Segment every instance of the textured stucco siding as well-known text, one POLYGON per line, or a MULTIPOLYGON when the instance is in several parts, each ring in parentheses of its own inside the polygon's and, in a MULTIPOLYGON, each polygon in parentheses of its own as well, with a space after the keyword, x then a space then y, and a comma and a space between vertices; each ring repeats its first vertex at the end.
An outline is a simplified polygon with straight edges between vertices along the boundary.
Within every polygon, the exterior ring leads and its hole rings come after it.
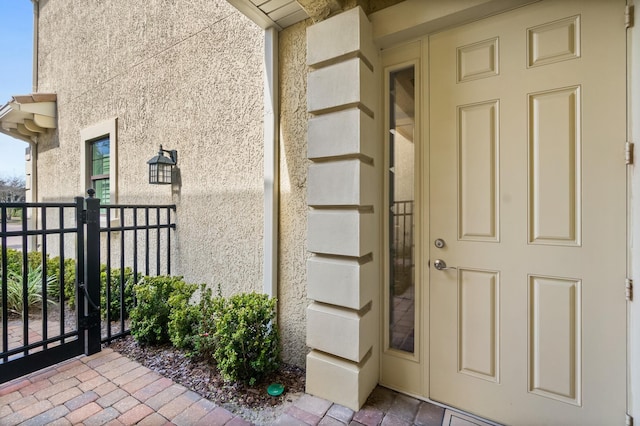
POLYGON ((177 204, 173 272, 192 282, 204 282, 222 289, 223 294, 262 290, 263 234, 263 31, 223 0, 190 0, 134 2, 121 0, 88 2, 77 0, 40 0, 38 91, 58 93, 58 131, 38 144, 38 200, 68 200, 83 193, 80 174, 80 131, 110 118, 117 118, 117 151, 118 203, 177 204), (178 150, 179 183, 172 186, 149 185, 147 160, 156 154, 160 143, 165 148, 178 150))
POLYGON ((307 294, 306 260, 308 256, 306 244, 307 212, 306 192, 307 188, 307 174, 309 162, 307 158, 307 122, 308 118, 306 97, 307 77, 306 54, 306 29, 311 21, 307 20, 285 29, 279 34, 280 100, 281 119, 280 124, 280 224, 279 298, 281 301, 279 314, 284 347, 288 348, 283 357, 298 365, 304 365, 308 350, 305 343, 307 294))

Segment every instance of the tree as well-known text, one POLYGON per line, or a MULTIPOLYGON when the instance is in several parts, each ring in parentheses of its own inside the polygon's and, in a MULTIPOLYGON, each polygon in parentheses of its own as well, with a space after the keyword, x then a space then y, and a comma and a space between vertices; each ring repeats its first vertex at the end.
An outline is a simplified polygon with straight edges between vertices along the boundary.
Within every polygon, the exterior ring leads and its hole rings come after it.
POLYGON ((0 202, 25 202, 25 197, 26 189, 25 178, 21 176, 6 177, 0 176, 0 202))

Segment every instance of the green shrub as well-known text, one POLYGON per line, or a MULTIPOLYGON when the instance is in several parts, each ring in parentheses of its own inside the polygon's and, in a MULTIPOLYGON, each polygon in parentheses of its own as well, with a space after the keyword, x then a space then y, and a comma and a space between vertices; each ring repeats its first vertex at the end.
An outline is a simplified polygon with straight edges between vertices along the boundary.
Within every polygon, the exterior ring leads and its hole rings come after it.
MULTIPOLYGON (((65 258, 64 261, 63 283, 62 287, 64 292, 64 299, 69 301, 72 308, 75 306, 75 283, 76 267, 75 260, 71 258, 65 258)), ((47 260, 47 274, 54 277, 55 281, 52 286, 52 292, 50 292, 50 297, 53 298, 58 299, 60 294, 60 257, 56 256, 47 260)))
MULTIPOLYGON (((142 278, 142 274, 138 273, 136 278, 131 267, 125 267, 124 270, 118 269, 111 269, 109 290, 110 294, 109 315, 112 320, 120 318, 120 309, 121 305, 120 301, 121 279, 124 278, 124 319, 128 318, 132 309, 133 309, 135 300, 134 295, 134 285, 142 278)), ((100 302, 102 315, 106 318, 107 314, 107 275, 106 264, 101 265, 101 275, 100 302)))
POLYGON ((236 294, 228 299, 220 297, 214 298, 212 306, 214 327, 213 331, 215 342, 214 358, 225 379, 234 381, 239 380, 246 382, 252 385, 269 373, 274 371, 279 367, 280 359, 279 333, 275 322, 276 316, 276 300, 263 294, 251 293, 236 294))
MULTIPOLYGON (((131 333, 140 344, 160 344, 169 342, 169 324, 172 304, 180 307, 187 303, 198 286, 194 284, 186 284, 181 277, 162 276, 154 277, 146 276, 138 283, 133 286, 137 304, 130 312, 131 324, 131 333)), ((188 321, 181 316, 175 316, 172 327, 177 340, 187 339, 184 331, 187 327, 188 321)))
POLYGON ((212 362, 214 361, 214 355, 216 347, 215 328, 215 311, 214 304, 219 303, 218 300, 222 298, 220 288, 218 288, 218 297, 214 299, 212 290, 202 284, 199 304, 200 320, 195 329, 195 333, 193 339, 194 352, 202 357, 206 360, 212 362))
MULTIPOLYGON (((113 268, 110 274, 110 299, 109 314, 111 319, 115 319, 120 318, 120 293, 121 269, 113 268)), ((133 288, 135 283, 141 279, 142 274, 138 273, 136 278, 131 267, 125 267, 124 272, 124 301, 125 307, 124 314, 124 319, 127 319, 131 310, 134 306, 135 301, 133 288)), ((64 287, 65 297, 71 309, 75 308, 75 283, 76 267, 74 259, 65 259, 64 287)), ((107 273, 105 264, 101 264, 100 273, 100 298, 101 314, 105 319, 107 315, 107 273)), ((57 264, 56 271, 59 271, 59 258, 55 258, 57 264)))
MULTIPOLYGON (((10 272, 12 271, 19 274, 22 273, 22 259, 23 255, 22 252, 17 250, 7 248, 7 271, 10 272)), ((0 250, 0 262, 2 259, 2 253, 0 250)), ((2 272, 0 269, 0 277, 2 276, 2 272)))
POLYGON ((278 368, 280 364, 280 342, 276 322, 276 300, 262 294, 250 293, 239 294, 227 299, 220 296, 212 297, 212 291, 203 284, 201 288, 200 300, 198 304, 189 303, 199 285, 185 283, 181 277, 160 276, 156 277, 145 277, 133 287, 137 303, 131 312, 131 334, 141 344, 161 344, 169 341, 178 348, 191 349, 206 359, 215 361, 226 380, 243 381, 253 384, 278 368))
POLYGON ((168 329, 170 341, 175 347, 183 349, 194 349, 194 339, 198 332, 199 325, 202 319, 201 303, 197 305, 190 304, 190 300, 199 285, 194 284, 188 284, 183 281, 179 281, 176 285, 168 301, 170 308, 170 313, 168 325, 168 329))
MULTIPOLYGON (((63 286, 60 285, 60 256, 51 258, 47 256, 46 260, 48 280, 47 295, 49 299, 55 300, 59 299, 61 286, 64 292, 64 297, 71 309, 75 308, 76 296, 76 263, 74 258, 64 258, 63 286)), ((111 318, 120 318, 120 290, 121 270, 116 268, 111 270, 110 283, 110 292, 111 302, 109 308, 111 318)), ((141 278, 142 274, 135 277, 131 268, 127 267, 124 270, 124 284, 125 320, 134 305, 133 285, 141 278)), ((7 271, 18 275, 22 274, 23 255, 21 251, 7 248, 7 271)), ((107 314, 106 292, 107 282, 106 265, 101 264, 101 311, 105 318, 107 314)), ((42 252, 28 252, 27 259, 29 272, 42 268, 42 252)))
MULTIPOLYGON (((50 258, 47 256, 46 260, 47 272, 47 276, 54 281, 51 281, 48 286, 48 297, 51 299, 59 299, 60 289, 59 281, 60 273, 60 261, 59 257, 50 258)), ((66 258, 64 262, 64 290, 66 299, 71 299, 72 307, 75 301, 74 297, 75 293, 75 259, 66 258)), ((13 249, 7 249, 7 271, 20 275, 22 274, 23 256, 23 252, 13 249)), ((30 272, 38 268, 42 269, 42 252, 27 252, 28 271, 30 272)))
POLYGON ((140 282, 134 285, 134 293, 137 300, 137 305, 132 310, 130 314, 131 324, 130 326, 133 337, 141 344, 159 344, 168 342, 169 338, 167 328, 170 310, 168 304, 168 300, 175 282, 180 280, 181 278, 163 276, 153 277, 145 276, 140 282))
MULTIPOLYGON (((75 304, 75 299, 76 263, 74 258, 64 258, 64 270, 62 276, 63 281, 64 297, 67 300, 72 304, 72 308, 75 304)), ((51 258, 48 262, 48 268, 55 272, 56 280, 59 284, 60 270, 60 258, 58 256, 51 258)))
MULTIPOLYGON (((15 249, 7 248, 7 271, 13 271, 17 273, 22 273, 23 257, 23 252, 15 249)), ((34 269, 42 266, 42 253, 34 251, 27 253, 27 262, 29 270, 34 269)), ((0 253, 0 260, 2 259, 1 252, 0 253)))
POLYGON ((29 269, 32 269, 42 265, 42 253, 37 251, 32 251, 27 253, 27 260, 29 269))

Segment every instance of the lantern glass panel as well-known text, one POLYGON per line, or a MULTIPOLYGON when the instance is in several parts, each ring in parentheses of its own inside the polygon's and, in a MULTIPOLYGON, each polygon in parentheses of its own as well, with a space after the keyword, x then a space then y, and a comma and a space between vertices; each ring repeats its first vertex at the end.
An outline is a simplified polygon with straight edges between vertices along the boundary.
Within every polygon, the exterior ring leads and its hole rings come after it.
POLYGON ((163 163, 149 164, 149 182, 153 184, 172 184, 172 165, 163 163))

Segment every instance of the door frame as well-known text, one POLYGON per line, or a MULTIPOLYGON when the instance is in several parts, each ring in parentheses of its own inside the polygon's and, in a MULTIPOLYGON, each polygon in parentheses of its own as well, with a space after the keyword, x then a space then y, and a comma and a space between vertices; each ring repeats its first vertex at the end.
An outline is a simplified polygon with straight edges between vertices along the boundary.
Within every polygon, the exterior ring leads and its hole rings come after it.
MULTIPOLYGON (((428 133, 422 130, 428 128, 428 99, 420 89, 424 87, 424 71, 428 65, 428 39, 424 37, 417 40, 386 50, 382 52, 382 93, 380 131, 384 136, 383 141, 384 150, 383 159, 383 206, 388 206, 389 182, 387 162, 389 158, 389 111, 387 97, 389 90, 389 76, 391 72, 413 66, 415 71, 414 77, 416 82, 415 101, 414 150, 414 205, 413 216, 414 232, 415 288, 414 299, 416 306, 415 313, 414 354, 389 348, 389 339, 388 326, 390 322, 389 309, 382 309, 381 330, 380 383, 385 386, 422 399, 428 398, 428 356, 429 349, 428 342, 429 319, 427 302, 429 293, 427 259, 422 253, 429 238, 429 229, 423 225, 428 219, 428 208, 424 208, 424 201, 429 199, 428 173, 425 174, 421 166, 429 162, 428 133)), ((384 229, 382 241, 382 289, 381 300, 383 306, 390 306, 389 278, 389 236, 387 226, 389 222, 389 209, 385 207, 381 216, 384 229)))
MULTIPOLYGON (((420 43, 420 56, 417 62, 422 70, 428 66, 428 36, 438 31, 478 20, 542 0, 477 0, 475 5, 466 9, 456 5, 448 7, 433 5, 426 7, 418 0, 409 0, 369 15, 372 24, 374 42, 382 51, 382 71, 379 79, 382 90, 379 110, 383 119, 379 121, 379 130, 384 136, 384 162, 388 160, 387 113, 387 82, 388 70, 394 68, 389 59, 391 52, 399 52, 412 43, 420 43)), ((635 331, 640 330, 640 308, 632 300, 627 303, 627 412, 630 417, 640 416, 640 335, 635 331)), ((408 389, 388 379, 391 375, 384 371, 390 368, 400 369, 393 374, 402 377, 419 371, 428 379, 428 336, 417 346, 419 369, 403 368, 385 361, 386 336, 385 327, 388 322, 388 314, 384 309, 380 319, 381 341, 380 384, 409 395, 428 400, 428 380, 422 380, 418 385, 408 389)), ((634 143, 634 135, 640 135, 640 117, 634 120, 634 112, 640 111, 640 79, 632 79, 633 75, 640 72, 640 31, 632 25, 627 31, 627 140, 634 143)), ((632 163, 627 169, 627 277, 640 283, 640 258, 633 249, 633 241, 640 241, 640 226, 634 225, 634 218, 640 209, 640 173, 632 163)), ((428 102, 424 101, 425 96, 417 96, 416 103, 420 105, 420 124, 416 123, 416 140, 421 141, 416 146, 416 159, 421 165, 428 164, 428 132, 422 131, 428 128, 428 102)), ((428 332, 428 269, 416 261, 416 283, 423 278, 422 289, 416 292, 416 301, 422 305, 422 316, 417 323, 428 332)), ((388 301, 388 237, 386 231, 388 212, 383 208, 385 218, 382 218, 383 235, 381 253, 385 253, 381 269, 382 277, 381 300, 384 307, 388 301)), ((417 228, 415 235, 417 261, 429 240, 428 229, 417 228)), ((420 183, 424 178, 421 167, 416 167, 416 193, 428 200, 428 184, 420 183)), ((640 22, 640 8, 632 8, 629 12, 632 16, 631 22, 640 22)), ((416 209, 415 216, 416 225, 424 221, 425 209, 416 209)), ((384 187, 384 206, 388 192, 388 178, 385 170, 384 187)), ((623 162, 625 154, 621 146, 620 158, 623 162)), ((627 0, 627 4, 633 5, 633 0, 627 0)), ((396 357, 403 360, 408 357, 396 357)))

